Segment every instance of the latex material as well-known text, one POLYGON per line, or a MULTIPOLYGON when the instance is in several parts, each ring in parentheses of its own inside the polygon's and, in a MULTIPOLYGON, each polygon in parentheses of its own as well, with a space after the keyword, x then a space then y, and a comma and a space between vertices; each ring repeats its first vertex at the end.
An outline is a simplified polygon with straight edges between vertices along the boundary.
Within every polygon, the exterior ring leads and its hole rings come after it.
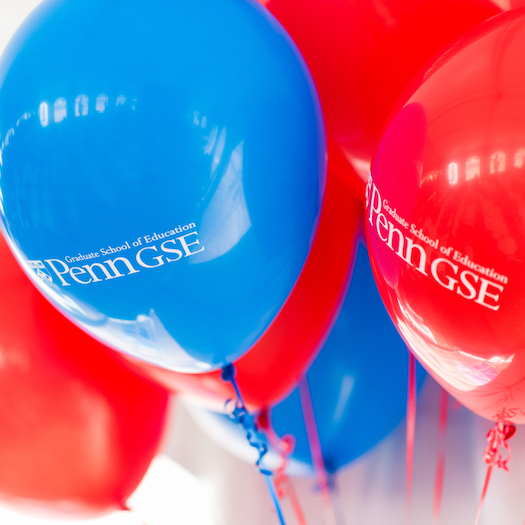
MULTIPOLYGON (((366 250, 360 244, 351 282, 342 310, 330 335, 318 356, 306 374, 326 469, 330 472, 334 472, 361 455, 378 443, 401 422, 406 411, 408 365, 408 352, 404 343, 397 333, 383 305, 375 284, 366 250)), ((280 436, 291 433, 297 441, 292 457, 301 462, 312 463, 298 388, 286 399, 271 409, 271 420, 274 431, 280 436)), ((420 389, 426 374, 420 367, 417 372, 417 384, 420 389)))
MULTIPOLYGON (((318 229, 304 268, 293 290, 282 309, 263 336, 253 345, 245 355, 235 361, 236 379, 246 405, 253 410, 269 406, 290 392, 325 340, 341 306, 353 264, 357 224, 361 219, 362 209, 349 188, 336 174, 337 169, 350 169, 340 157, 336 149, 330 145, 329 150, 326 192, 318 229)), ((233 388, 222 380, 220 372, 197 374, 181 374, 153 366, 142 366, 149 375, 163 385, 196 402, 216 411, 223 410, 225 401, 236 396, 233 388)))
POLYGON ((85 517, 122 508, 126 500, 140 482, 158 449, 163 429, 167 402, 167 391, 127 370, 122 359, 74 326, 44 299, 21 270, 4 241, 0 238, 0 462, 0 500, 23 510, 43 511, 85 517))
POLYGON ((238 0, 145 1, 139 0, 51 0, 39 6, 15 37, 0 63, 0 126, 2 163, 0 184, 4 227, 21 262, 47 296, 83 328, 119 350, 163 367, 184 372, 200 372, 217 368, 241 356, 264 332, 290 293, 305 262, 319 218, 325 179, 326 147, 319 103, 307 69, 288 36, 257 2, 238 0))
POLYGON ((418 358, 442 385, 459 401, 478 414, 490 419, 525 423, 525 361, 523 315, 525 308, 525 187, 524 183, 525 135, 525 81, 523 51, 525 44, 525 11, 517 10, 500 16, 480 26, 454 46, 444 51, 427 71, 418 76, 392 116, 374 160, 368 188, 367 231, 376 276, 382 296, 395 323, 418 358))
MULTIPOLYGON (((308 371, 307 376, 325 464, 328 471, 333 472, 360 456, 384 438, 403 419, 406 409, 408 369, 408 351, 387 314, 376 287, 365 247, 359 245, 352 279, 340 314, 326 342, 308 371)), ((313 474, 312 463, 298 388, 281 402, 270 408, 270 424, 279 437, 292 434, 297 442, 291 458, 290 475, 313 474)), ((191 412, 205 430, 220 443, 224 443, 228 427, 231 438, 228 448, 239 447, 237 455, 250 461, 253 455, 239 437, 239 431, 226 416, 206 417, 202 410, 192 408, 191 412)), ((419 366, 417 373, 418 388, 423 384, 425 371, 419 366)), ((277 463, 276 453, 272 448, 270 457, 273 465, 277 463)))
POLYGON ((424 64, 444 46, 470 28, 501 11, 496 2, 485 0, 323 0, 261 0, 284 26, 297 44, 309 67, 318 89, 325 116, 328 136, 332 138, 359 175, 357 180, 353 172, 340 173, 356 190, 364 198, 364 185, 368 176, 371 158, 377 146, 381 130, 392 107, 406 85, 424 64))

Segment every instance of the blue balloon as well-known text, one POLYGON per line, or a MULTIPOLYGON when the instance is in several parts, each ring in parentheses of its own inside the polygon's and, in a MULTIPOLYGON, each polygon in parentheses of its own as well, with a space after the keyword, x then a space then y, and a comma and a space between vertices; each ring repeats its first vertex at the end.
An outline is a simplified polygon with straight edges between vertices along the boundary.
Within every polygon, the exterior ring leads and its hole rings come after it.
MULTIPOLYGON (((366 249, 359 245, 352 279, 340 314, 329 337, 306 375, 311 397, 324 460, 327 471, 331 473, 346 465, 384 439, 401 421, 406 413, 408 370, 408 351, 390 319, 383 304, 375 283, 366 249)), ((296 438, 296 447, 292 457, 298 461, 313 465, 300 401, 299 390, 295 389, 286 399, 271 409, 271 421, 275 432, 280 436, 291 434, 296 438)), ((421 387, 426 373, 418 364, 417 373, 417 388, 421 387)))
MULTIPOLYGON (((325 466, 329 473, 333 473, 369 450, 386 437, 401 421, 406 413, 408 374, 408 350, 398 334, 387 313, 375 284, 366 248, 360 244, 357 251, 356 261, 349 289, 338 318, 326 342, 306 374, 325 466)), ((290 458, 288 469, 291 475, 313 475, 313 465, 298 387, 287 398, 269 410, 271 427, 278 436, 293 435, 296 442, 295 449, 290 458)), ((225 448, 245 460, 255 462, 258 454, 247 442, 245 432, 228 417, 187 403, 189 412, 206 432, 225 448)), ((281 462, 278 452, 272 448, 273 438, 265 441, 269 449, 267 466, 272 469, 278 468, 281 462)), ((417 363, 416 375, 417 389, 420 389, 426 376, 424 369, 417 363)))
POLYGON ((288 296, 304 264, 317 224, 324 191, 326 146, 320 105, 306 66, 285 30, 256 2, 239 0, 52 0, 40 5, 11 42, 0 62, 0 208, 4 232, 20 262, 47 297, 86 331, 123 352, 177 372, 199 372, 219 368, 244 354, 270 324, 288 296))

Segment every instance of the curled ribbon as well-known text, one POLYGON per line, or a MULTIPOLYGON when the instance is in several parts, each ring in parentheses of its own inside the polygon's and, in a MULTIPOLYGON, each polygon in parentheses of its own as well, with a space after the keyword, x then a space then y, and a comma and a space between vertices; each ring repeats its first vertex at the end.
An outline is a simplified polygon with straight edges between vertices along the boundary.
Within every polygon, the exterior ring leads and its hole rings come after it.
POLYGON ((270 444, 279 454, 281 459, 281 463, 274 473, 274 481, 277 494, 279 499, 283 499, 289 497, 296 519, 298 525, 307 525, 306 519, 299 500, 292 484, 286 473, 290 461, 290 457, 295 448, 296 442, 295 437, 289 434, 279 437, 274 431, 270 422, 269 410, 266 408, 261 411, 257 418, 257 426, 264 431, 270 444))
POLYGON ((496 466, 508 472, 508 467, 507 465, 511 457, 511 450, 507 441, 513 436, 516 431, 516 427, 511 423, 503 421, 500 421, 496 423, 495 427, 488 432, 487 436, 488 444, 484 451, 484 461, 490 466, 496 466), (503 454, 499 451, 499 447, 503 447, 508 453, 507 457, 503 458, 503 454))
POLYGON ((266 469, 262 465, 262 461, 268 450, 268 448, 263 436, 259 433, 253 417, 246 408, 234 379, 234 370, 232 365, 228 365, 223 368, 222 375, 223 380, 231 382, 237 394, 237 399, 230 399, 226 401, 225 408, 230 418, 235 423, 243 428, 246 433, 247 439, 250 445, 256 449, 259 455, 256 465, 262 474, 268 476, 272 476, 272 472, 266 469))
POLYGON ((263 475, 271 476, 272 472, 262 467, 261 463, 268 450, 268 448, 261 435, 258 431, 253 418, 249 413, 243 404, 239 403, 239 401, 234 399, 230 399, 226 402, 225 407, 231 420, 243 428, 246 433, 247 439, 250 445, 256 449, 259 455, 256 465, 263 475))
POLYGON ((271 445, 278 453, 281 460, 281 464, 276 470, 274 474, 275 484, 279 498, 283 499, 287 493, 286 487, 288 483, 288 479, 286 472, 289 463, 289 459, 295 448, 295 439, 293 435, 289 434, 279 437, 273 430, 270 423, 268 409, 263 409, 258 416, 257 421, 259 428, 263 429, 271 445))
POLYGON ((287 494, 288 478, 286 474, 289 462, 289 458, 295 447, 295 438, 291 435, 284 435, 279 441, 277 449, 281 458, 281 465, 276 469, 275 476, 275 484, 280 498, 284 498, 287 494))
POLYGON ((225 406, 226 411, 229 412, 229 416, 236 424, 241 426, 245 430, 247 439, 250 445, 258 451, 259 457, 256 463, 256 466, 261 474, 265 476, 265 482, 274 506, 275 511, 281 525, 286 525, 273 479, 272 472, 264 467, 263 463, 263 459, 268 451, 268 448, 263 435, 259 433, 253 417, 246 408, 240 391, 235 378, 235 370, 233 364, 228 364, 223 367, 222 372, 222 379, 227 382, 230 382, 235 391, 236 398, 230 399, 226 401, 225 406))

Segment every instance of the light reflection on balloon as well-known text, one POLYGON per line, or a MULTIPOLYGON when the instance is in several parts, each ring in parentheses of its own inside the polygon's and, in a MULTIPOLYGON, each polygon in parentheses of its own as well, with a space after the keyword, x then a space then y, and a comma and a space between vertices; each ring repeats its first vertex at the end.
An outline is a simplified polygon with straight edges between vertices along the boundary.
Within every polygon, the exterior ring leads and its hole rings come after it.
POLYGON ((482 173, 486 172, 491 175, 507 171, 511 168, 518 169, 523 169, 525 158, 525 147, 518 147, 517 151, 511 151, 509 154, 502 150, 495 151, 487 157, 483 157, 477 154, 471 154, 464 162, 458 159, 447 163, 444 169, 436 169, 422 176, 420 186, 434 181, 446 174, 446 178, 450 186, 454 186, 464 181, 467 182, 480 177, 482 173), (510 161, 506 160, 509 155, 510 161), (485 166, 489 166, 488 171, 485 166))
POLYGON ((525 44, 525 9, 519 9, 498 16, 482 24, 435 58, 428 68, 417 76, 391 116, 374 159, 368 186, 367 233, 374 270, 383 299, 399 330, 418 358, 444 387, 468 408, 489 419, 525 423, 525 363, 523 317, 525 310, 525 215, 525 185, 523 175, 525 152, 525 80, 522 49, 525 44))

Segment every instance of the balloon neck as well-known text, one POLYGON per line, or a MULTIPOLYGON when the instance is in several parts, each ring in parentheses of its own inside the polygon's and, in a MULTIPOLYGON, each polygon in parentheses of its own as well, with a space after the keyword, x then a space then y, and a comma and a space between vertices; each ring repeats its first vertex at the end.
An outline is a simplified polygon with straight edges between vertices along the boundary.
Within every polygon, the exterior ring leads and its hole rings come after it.
POLYGON ((270 419, 269 412, 267 408, 263 408, 259 413, 257 416, 256 421, 257 426, 262 430, 266 430, 264 431, 270 430, 270 419))
POLYGON ((227 364, 229 365, 225 365, 222 369, 222 374, 221 376, 223 381, 229 382, 233 382, 234 381, 235 371, 233 364, 227 364))

